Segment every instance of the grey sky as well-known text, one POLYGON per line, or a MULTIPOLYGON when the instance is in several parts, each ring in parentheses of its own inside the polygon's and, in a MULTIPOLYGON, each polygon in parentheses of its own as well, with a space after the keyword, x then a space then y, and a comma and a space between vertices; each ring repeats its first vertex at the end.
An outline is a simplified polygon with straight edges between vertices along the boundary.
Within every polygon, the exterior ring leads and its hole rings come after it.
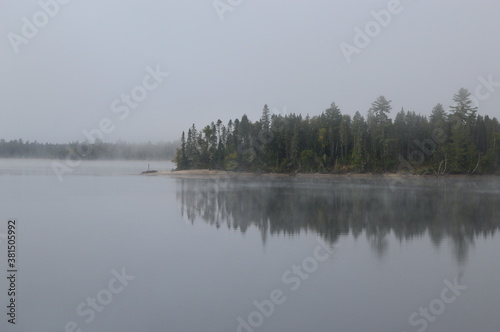
MULTIPOLYGON (((386 9, 391 1, 358 0, 354 1, 315 0, 311 1, 279 0, 220 0, 220 2, 237 4, 220 19, 211 0, 154 0, 142 1, 120 0, 74 0, 60 7, 34 37, 19 45, 17 54, 8 36, 12 32, 22 37, 23 16, 33 23, 33 16, 42 9, 37 1, 0 0, 0 91, 0 138, 60 142, 84 140, 82 131, 98 128, 101 119, 108 118, 114 127, 103 135, 105 140, 153 141, 174 139, 193 122, 201 126, 219 118, 225 122, 246 113, 252 121, 258 119, 264 103, 278 111, 318 115, 334 100, 344 113, 353 115, 358 109, 364 116, 372 101, 382 94, 393 101, 393 115, 402 107, 427 115, 438 101, 449 107, 453 95, 462 86, 473 92, 480 83, 479 76, 500 83, 500 48, 498 42, 500 2, 495 0, 446 0, 436 1, 400 0, 399 14, 391 16, 391 21, 374 34, 369 45, 353 55, 349 64, 339 47, 342 42, 354 45, 355 27, 365 30, 365 25, 374 19, 370 12, 386 9), (158 64, 161 70, 170 74, 155 88, 147 92, 147 96, 126 116, 121 112, 113 113, 111 106, 114 100, 142 85, 149 66, 153 71, 158 64)), ((500 86, 482 88, 479 113, 500 117, 500 86)), ((148 86, 157 85, 151 78, 148 86)))

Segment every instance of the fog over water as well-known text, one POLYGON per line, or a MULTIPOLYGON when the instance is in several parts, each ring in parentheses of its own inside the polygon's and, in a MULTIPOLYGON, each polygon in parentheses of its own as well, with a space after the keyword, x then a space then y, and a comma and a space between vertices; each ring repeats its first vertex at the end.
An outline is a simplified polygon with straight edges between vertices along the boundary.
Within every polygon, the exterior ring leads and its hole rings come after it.
MULTIPOLYGON (((0 163, 0 208, 3 228, 7 218, 17 218, 19 268, 18 321, 15 327, 0 319, 1 331, 63 331, 66 324, 75 324, 84 331, 246 331, 242 324, 254 323, 256 331, 416 331, 426 325, 426 331, 497 331, 498 314, 499 236, 499 179, 482 177, 447 178, 341 177, 314 180, 291 177, 245 177, 210 179, 134 175, 142 163, 88 161, 61 183, 53 173, 47 172, 46 161, 13 160, 0 163), (427 308, 432 321, 419 314, 419 308, 427 308), (97 299, 98 311, 88 304, 88 298, 97 299), (270 315, 269 303, 276 300, 270 315), (13 172, 20 167, 27 172, 13 172), (109 289, 122 289, 115 294, 109 289)), ((0 288, 4 292, 8 283, 2 278, 0 288)), ((6 253, 6 243, 1 241, 0 251, 6 253)), ((161 164, 158 169, 168 169, 169 164, 161 164)))
POLYGON ((0 332, 79 332, 96 331, 201 332, 324 331, 347 332, 499 332, 500 267, 500 178, 470 175, 498 174, 500 165, 500 49, 498 42, 500 0, 444 0, 268 1, 216 0, 82 1, 54 0, 0 1, 0 332), (140 175, 147 170, 170 171, 178 166, 178 173, 140 175), (196 175, 189 170, 202 168, 212 171, 196 175), (214 169, 235 171, 215 175, 214 169), (406 176, 404 172, 437 176, 406 176))

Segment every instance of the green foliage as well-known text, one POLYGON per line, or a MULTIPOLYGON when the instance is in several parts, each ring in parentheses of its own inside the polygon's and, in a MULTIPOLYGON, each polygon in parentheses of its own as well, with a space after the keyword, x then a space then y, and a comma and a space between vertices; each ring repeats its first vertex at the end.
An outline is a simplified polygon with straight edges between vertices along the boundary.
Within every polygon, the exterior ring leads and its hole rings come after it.
POLYGON ((309 149, 307 150, 302 150, 300 158, 301 166, 302 171, 307 172, 311 172, 315 170, 315 155, 313 151, 309 149))
POLYGON ((380 95, 373 103, 365 118, 357 111, 352 118, 348 115, 343 115, 335 103, 319 115, 303 119, 301 114, 271 115, 268 106, 264 106, 261 118, 254 123, 244 114, 241 119, 230 120, 225 127, 220 120, 205 127, 199 134, 194 125, 189 129, 186 140, 183 134, 176 160, 179 169, 212 168, 217 169, 286 172, 400 172, 445 174, 452 173, 498 173, 500 163, 500 125, 497 119, 479 116, 470 99, 470 93, 463 88, 453 98, 455 103, 447 114, 442 105, 438 104, 434 107, 429 118, 403 109, 395 117, 394 122, 390 119, 391 101, 380 95))

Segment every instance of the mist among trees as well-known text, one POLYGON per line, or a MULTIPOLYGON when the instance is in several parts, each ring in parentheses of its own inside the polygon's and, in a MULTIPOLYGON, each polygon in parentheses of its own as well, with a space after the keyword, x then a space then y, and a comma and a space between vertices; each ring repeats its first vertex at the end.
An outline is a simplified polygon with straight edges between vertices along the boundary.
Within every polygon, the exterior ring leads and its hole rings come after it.
POLYGON ((177 151, 175 159, 178 170, 195 169, 241 170, 271 172, 312 172, 335 173, 358 172, 407 172, 421 174, 495 174, 499 172, 500 154, 500 125, 497 119, 477 114, 477 108, 473 106, 470 92, 462 87, 453 98, 454 104, 446 109, 442 104, 437 104, 429 117, 402 109, 391 119, 392 103, 382 95, 373 102, 365 117, 358 111, 353 117, 343 114, 334 103, 318 116, 304 118, 301 114, 271 115, 268 106, 264 106, 261 118, 253 122, 245 115, 224 125, 220 119, 199 130, 194 125, 181 135, 181 147, 177 151))
POLYGON ((82 158, 88 160, 107 159, 111 160, 115 159, 128 160, 171 160, 175 155, 175 151, 180 144, 179 142, 141 143, 129 143, 125 142, 107 143, 97 140, 93 143, 85 142, 78 142, 59 144, 43 143, 24 141, 22 139, 7 141, 0 139, 0 158, 35 158, 58 159, 64 159, 71 155, 77 154, 82 158))

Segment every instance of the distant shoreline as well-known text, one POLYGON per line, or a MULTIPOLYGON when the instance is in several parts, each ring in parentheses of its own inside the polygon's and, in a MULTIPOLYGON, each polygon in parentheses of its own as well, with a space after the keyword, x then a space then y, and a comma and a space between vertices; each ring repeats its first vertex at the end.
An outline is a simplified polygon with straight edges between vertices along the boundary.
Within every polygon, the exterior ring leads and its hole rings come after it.
POLYGON ((246 172, 200 169, 194 169, 196 170, 160 171, 154 173, 142 174, 140 175, 151 176, 169 176, 179 178, 219 178, 228 177, 232 178, 241 177, 260 177, 283 178, 289 177, 311 179, 323 178, 405 178, 409 179, 412 178, 453 178, 457 179, 462 178, 486 178, 488 177, 497 178, 499 175, 482 175, 456 174, 442 175, 428 174, 422 175, 414 174, 392 173, 315 173, 283 173, 265 172, 261 173, 244 171, 246 172))

